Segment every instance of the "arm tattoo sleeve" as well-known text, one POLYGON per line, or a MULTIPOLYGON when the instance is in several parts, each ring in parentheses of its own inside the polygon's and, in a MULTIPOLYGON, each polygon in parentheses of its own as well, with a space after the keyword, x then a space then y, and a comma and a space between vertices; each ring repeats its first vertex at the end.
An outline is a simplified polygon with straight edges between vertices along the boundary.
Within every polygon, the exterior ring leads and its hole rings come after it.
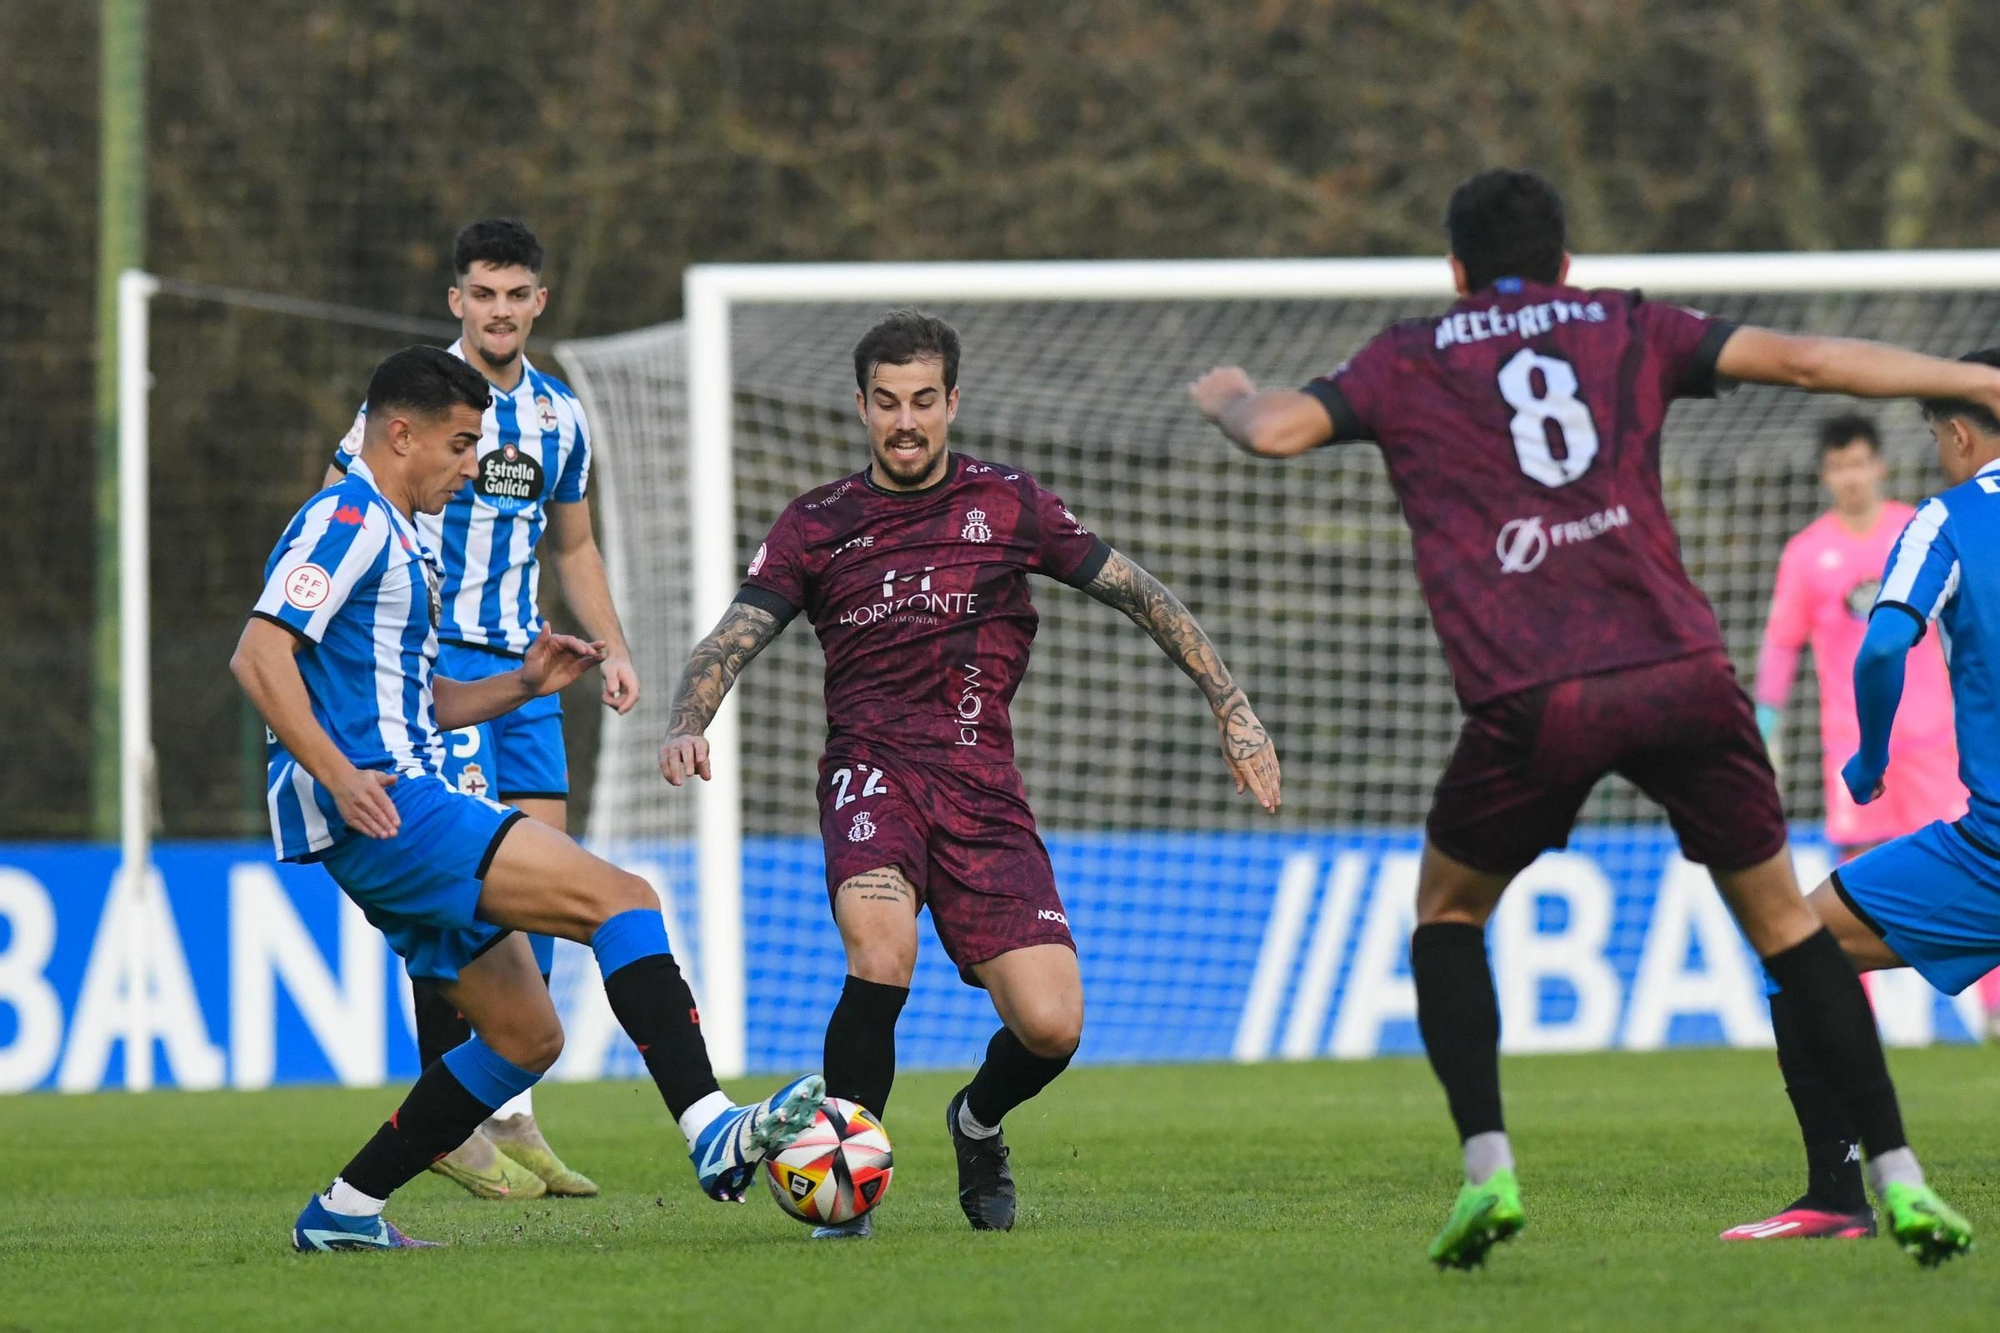
POLYGON ((694 648, 678 686, 672 706, 670 735, 701 734, 712 719, 740 672, 784 627, 772 613, 743 602, 733 602, 715 629, 694 648))
POLYGON ((1241 693, 1211 641, 1185 606, 1158 579, 1114 550, 1096 577, 1082 589, 1092 597, 1123 612, 1150 635, 1168 657, 1201 688, 1212 709, 1219 714, 1241 693))

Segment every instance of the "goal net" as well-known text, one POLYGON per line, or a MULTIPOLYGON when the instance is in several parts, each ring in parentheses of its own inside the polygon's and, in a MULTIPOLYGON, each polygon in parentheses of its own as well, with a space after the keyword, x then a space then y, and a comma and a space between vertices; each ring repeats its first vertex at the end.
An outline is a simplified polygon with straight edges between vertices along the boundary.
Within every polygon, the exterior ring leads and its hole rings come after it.
MULTIPOLYGON (((1286 805, 1274 821, 1232 790, 1201 696, 1126 619, 1069 588, 1037 582, 1042 631, 1014 711, 1018 755, 1077 933, 1091 1001, 1086 1059, 1357 1055, 1416 1048, 1404 951, 1421 820, 1461 719, 1421 598, 1402 517, 1372 446, 1340 446, 1282 465, 1240 456, 1192 412, 1184 386, 1211 363, 1241 363, 1263 384, 1293 386, 1332 368, 1391 320, 1439 311, 1450 301, 1443 265, 1426 261, 1327 263, 723 268, 693 272, 689 324, 563 344, 558 350, 602 440, 599 480, 611 569, 645 689, 637 711, 604 731, 590 832, 668 885, 730 1023, 741 1022, 748 1068, 812 1066, 845 969, 825 901, 814 786, 824 726, 819 645, 802 617, 742 675, 715 756, 731 781, 708 793, 669 790, 656 771, 672 690, 694 640, 712 625, 767 528, 792 496, 866 465, 849 351, 888 306, 913 302, 952 321, 964 337, 955 449, 1033 473, 1093 529, 1175 589, 1213 637, 1279 743, 1286 805)), ((1513 1050, 1769 1040, 1752 966, 1701 875, 1678 862, 1657 810, 1616 779, 1593 794, 1570 854, 1543 858, 1495 923, 1504 1015, 1513 1050)), ((1783 543, 1824 508, 1816 483, 1815 426, 1852 403, 1749 387, 1673 412, 1662 469, 1690 572, 1711 599, 1747 683, 1783 543)), ((2000 340, 2000 265, 1987 255, 1582 259, 1580 283, 1632 286, 1745 323, 1888 340, 1952 356, 2000 340)), ((972 1063, 994 1021, 928 938, 900 1044, 909 1065, 972 1063)), ((1826 864, 1810 833, 1823 810, 1816 699, 1808 658, 1783 724, 1784 790, 1810 875, 1826 864)), ((1912 405, 1876 404, 1895 496, 1914 500, 1937 486, 1925 428, 1912 405)), ((1910 1040, 1962 1028, 1926 989, 1902 1006, 1910 1040)))

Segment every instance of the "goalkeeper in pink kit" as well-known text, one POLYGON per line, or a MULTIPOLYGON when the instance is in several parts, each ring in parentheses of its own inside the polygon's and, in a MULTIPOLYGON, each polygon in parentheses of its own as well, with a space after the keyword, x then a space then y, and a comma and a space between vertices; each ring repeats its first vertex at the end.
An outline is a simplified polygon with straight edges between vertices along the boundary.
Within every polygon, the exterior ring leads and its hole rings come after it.
MULTIPOLYGON (((1886 475, 1874 420, 1862 415, 1841 415, 1824 422, 1819 432, 1820 478, 1833 507, 1788 541, 1780 561, 1771 612, 1764 631, 1753 692, 1759 725, 1768 743, 1789 695, 1801 648, 1810 645, 1818 684, 1827 840, 1843 863, 1881 843, 1966 814, 1968 794, 1959 777, 1950 686, 1939 635, 1927 635, 1908 655, 1904 691, 1894 720, 1883 794, 1865 806, 1857 804, 1841 777, 1841 766, 1861 745, 1853 671, 1889 555, 1915 510, 1880 493, 1886 475)), ((1807 1152, 1809 1175, 1807 1193, 1780 1214, 1724 1231, 1724 1240, 1868 1236, 1876 1231, 1863 1189, 1859 1149, 1846 1125, 1827 1119, 1823 1097, 1793 1095, 1807 1152)), ((1989 1016, 2000 1006, 2000 972, 1980 983, 1989 1016)))
POLYGON ((1820 432, 1821 480, 1834 506, 1790 540, 1781 558, 1771 612, 1764 634, 1753 692, 1760 726, 1768 742, 1789 694, 1800 649, 1810 644, 1818 681, 1827 838, 1842 860, 1939 819, 1953 820, 1965 814, 1968 794, 1959 780, 1949 684, 1938 636, 1927 636, 1909 656, 1905 690, 1892 733, 1885 794, 1865 807, 1856 804, 1840 778, 1840 766, 1857 750, 1861 738, 1854 697, 1853 670, 1887 556, 1915 510, 1880 494, 1885 474, 1874 422, 1863 415, 1845 415, 1826 421, 1820 432))

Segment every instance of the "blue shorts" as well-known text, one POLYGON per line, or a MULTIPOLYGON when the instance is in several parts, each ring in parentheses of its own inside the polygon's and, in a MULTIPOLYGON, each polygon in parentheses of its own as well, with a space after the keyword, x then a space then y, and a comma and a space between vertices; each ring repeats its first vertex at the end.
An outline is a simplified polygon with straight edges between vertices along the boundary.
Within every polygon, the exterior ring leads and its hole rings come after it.
POLYGON ((1855 915, 1939 991, 1955 995, 2000 964, 2000 852, 1974 843, 1960 825, 1937 821, 1914 833, 1893 840, 1839 867, 1831 876, 1836 892, 1855 915))
MULTIPOLYGON (((446 733, 445 779, 462 792, 507 802, 525 798, 567 799, 570 788, 562 726, 562 710, 558 694, 536 698, 507 714, 480 725, 446 733)), ((480 680, 518 668, 522 660, 513 654, 441 641, 435 674, 462 681, 480 680)))
POLYGON ((488 800, 458 793, 437 777, 405 778, 386 789, 402 817, 396 837, 378 840, 353 832, 319 855, 319 861, 403 959, 412 978, 448 982, 456 979, 462 969, 510 932, 476 918, 483 877, 508 827, 527 816, 488 800))

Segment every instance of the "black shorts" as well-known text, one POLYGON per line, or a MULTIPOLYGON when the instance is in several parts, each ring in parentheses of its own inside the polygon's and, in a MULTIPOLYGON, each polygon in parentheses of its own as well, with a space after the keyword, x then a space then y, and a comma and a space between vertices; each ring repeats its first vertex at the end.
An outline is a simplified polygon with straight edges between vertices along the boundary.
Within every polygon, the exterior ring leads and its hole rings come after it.
POLYGON ((1445 855, 1486 874, 1516 874, 1544 851, 1565 846, 1579 810, 1597 783, 1609 773, 1621 774, 1664 809, 1688 860, 1725 872, 1749 868, 1777 854, 1788 842, 1782 804, 1751 702, 1722 653, 1706 654, 1560 681, 1490 701, 1470 710, 1456 749, 1436 789, 1426 832, 1445 855))

